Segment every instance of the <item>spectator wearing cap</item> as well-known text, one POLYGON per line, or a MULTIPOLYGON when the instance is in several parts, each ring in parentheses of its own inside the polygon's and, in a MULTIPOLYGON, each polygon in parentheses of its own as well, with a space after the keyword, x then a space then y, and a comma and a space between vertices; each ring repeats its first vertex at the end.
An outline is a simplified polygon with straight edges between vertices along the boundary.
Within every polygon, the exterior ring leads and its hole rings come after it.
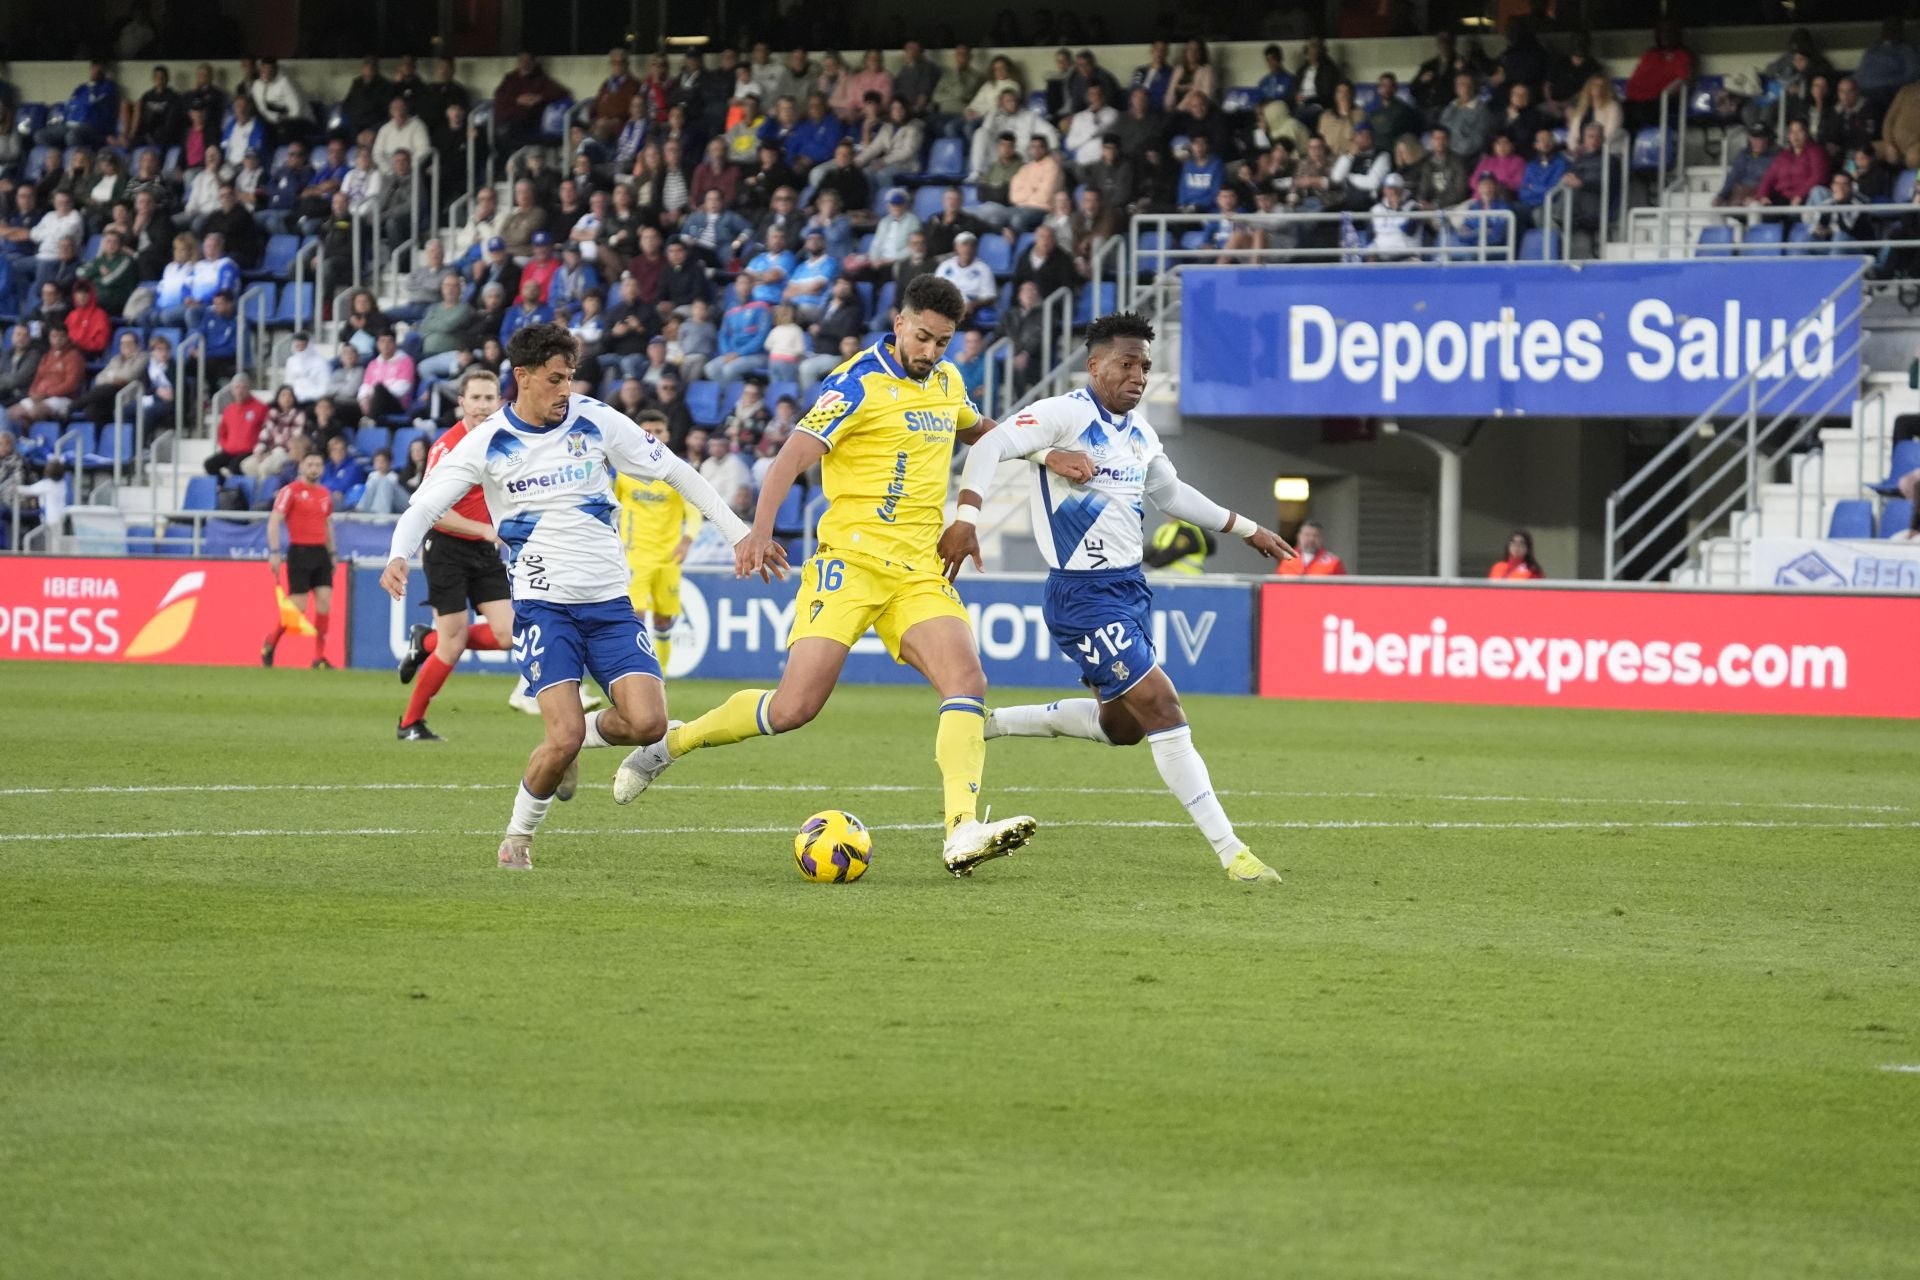
POLYGON ((911 211, 909 197, 904 189, 896 187, 888 192, 886 202, 887 213, 878 221, 868 252, 869 276, 877 281, 887 278, 892 274, 895 264, 908 257, 908 237, 922 230, 921 219, 911 211))
POLYGON ((1003 90, 1000 95, 996 109, 983 119, 980 129, 975 133, 970 162, 970 180, 978 180, 986 170, 998 137, 1003 133, 1011 133, 1014 137, 1016 152, 1027 155, 1029 141, 1035 137, 1043 139, 1050 150, 1059 144, 1059 135, 1051 123, 1023 103, 1017 90, 1003 90))
POLYGON ((1371 210, 1371 220, 1373 257, 1380 261, 1399 261, 1418 257, 1422 244, 1422 238, 1418 225, 1411 216, 1412 207, 1407 198, 1405 179, 1400 174, 1390 172, 1382 179, 1378 200, 1371 210))
POLYGON ((1348 572, 1342 560, 1325 547, 1323 526, 1316 520, 1307 520, 1300 526, 1295 541, 1297 555, 1291 558, 1281 561, 1275 570, 1276 576, 1344 576, 1348 572))
POLYGON ((541 118, 547 104, 569 97, 566 90, 545 73, 530 52, 522 51, 517 55, 513 69, 503 76, 493 95, 495 128, 506 155, 540 139, 541 118))
POLYGON ((495 236, 486 242, 484 255, 469 268, 469 277, 472 285, 481 290, 490 284, 498 284, 509 298, 517 298, 519 294, 521 270, 508 252, 507 242, 501 236, 495 236))
POLYGON ((560 260, 553 254, 551 236, 545 231, 537 231, 531 236, 529 260, 521 267, 521 292, 524 297, 529 285, 536 287, 536 300, 543 304, 551 304, 549 285, 561 266, 560 260))
POLYGON ((106 64, 98 58, 89 62, 87 79, 76 87, 65 104, 64 123, 44 125, 34 136, 35 143, 44 146, 71 147, 96 145, 116 136, 119 130, 120 96, 118 85, 107 75, 106 64))
POLYGON ((523 281, 515 303, 503 316, 497 337, 504 348, 518 330, 532 324, 545 324, 553 322, 553 310, 543 302, 538 284, 534 281, 523 281))
POLYGON ((780 301, 792 306, 803 323, 811 323, 818 318, 825 306, 833 283, 840 275, 841 269, 836 257, 829 251, 824 230, 818 226, 809 225, 803 234, 803 254, 793 267, 780 294, 780 301))
POLYGON ((992 304, 998 291, 992 270, 977 255, 977 235, 964 231, 953 238, 953 255, 941 260, 935 271, 936 276, 953 284, 958 288, 966 304, 966 322, 971 323, 976 312, 981 308, 992 304))
POLYGON ((741 184, 740 192, 735 204, 743 211, 764 210, 772 205, 776 193, 783 188, 798 190, 806 184, 804 178, 793 170, 786 162, 783 153, 777 144, 767 143, 757 147, 758 167, 747 173, 741 184))
POLYGON ((774 323, 771 305, 754 297, 755 285, 751 276, 742 273, 734 282, 729 305, 720 325, 717 351, 706 367, 707 376, 716 382, 725 383, 740 380, 753 373, 764 373, 767 367, 765 343, 774 323))
POLYGON ((1189 154, 1181 169, 1177 197, 1178 206, 1182 212, 1202 212, 1214 207, 1216 195, 1225 179, 1224 163, 1213 152, 1208 138, 1203 134, 1191 137, 1189 154))

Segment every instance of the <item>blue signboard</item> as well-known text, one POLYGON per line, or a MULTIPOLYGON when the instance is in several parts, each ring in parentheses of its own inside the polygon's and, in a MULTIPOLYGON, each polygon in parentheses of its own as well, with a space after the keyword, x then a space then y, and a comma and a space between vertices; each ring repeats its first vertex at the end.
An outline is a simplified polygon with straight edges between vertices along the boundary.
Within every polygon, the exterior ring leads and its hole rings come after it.
MULTIPOLYGON (((668 677, 772 682, 783 669, 795 595, 792 583, 770 585, 720 572, 688 572, 683 581, 681 615, 674 632, 668 677)), ((1156 581, 1152 636, 1163 666, 1184 691, 1243 694, 1252 691, 1254 592, 1248 585, 1156 581)), ((960 582, 990 685, 1078 688, 1078 667, 1059 654, 1041 616, 1043 582, 1038 579, 967 576, 960 582)), ((377 568, 355 571, 351 665, 390 669, 402 654, 409 624, 430 621, 422 573, 414 571, 406 603, 391 601, 379 587, 377 568)), ((854 647, 842 678, 855 683, 915 682, 922 678, 910 668, 893 662, 872 633, 854 647)), ((471 654, 462 663, 463 667, 510 671, 506 653, 471 654)))
MULTIPOLYGON (((1750 371, 1761 369, 1760 393, 1786 382, 1770 403, 1776 412, 1810 391, 1800 408, 1809 412, 1859 380, 1857 290, 1841 289, 1859 269, 1858 259, 1828 257, 1620 263, 1342 267, 1198 268, 1183 274, 1181 410, 1195 416, 1424 416, 1690 417, 1703 412, 1750 371), (1779 352, 1794 327, 1819 308, 1818 317, 1779 352)), ((1727 413, 1745 411, 1745 394, 1727 413)))

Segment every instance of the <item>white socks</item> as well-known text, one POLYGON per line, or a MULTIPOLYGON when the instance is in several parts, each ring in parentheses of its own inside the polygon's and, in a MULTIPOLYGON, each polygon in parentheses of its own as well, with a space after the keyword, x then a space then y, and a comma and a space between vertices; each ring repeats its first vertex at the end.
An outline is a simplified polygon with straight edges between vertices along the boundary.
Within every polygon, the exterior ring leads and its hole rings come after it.
POLYGON ((999 708, 989 713, 985 736, 1070 737, 1110 744, 1110 740, 1101 727, 1099 719, 1099 703, 1093 699, 1072 699, 1049 704, 999 708))
POLYGON ((553 802, 552 795, 544 798, 533 796, 522 781, 517 788, 512 814, 506 834, 531 837, 544 819, 553 802))
POLYGON ((1223 867, 1229 864, 1241 845, 1212 788, 1206 765, 1193 745, 1190 726, 1182 725, 1148 735, 1148 741, 1157 767, 1165 783, 1187 811, 1212 846, 1223 867))
POLYGON ((603 748, 613 746, 600 732, 598 727, 600 719, 606 712, 602 711, 586 715, 585 720, 585 731, 582 749, 603 748))

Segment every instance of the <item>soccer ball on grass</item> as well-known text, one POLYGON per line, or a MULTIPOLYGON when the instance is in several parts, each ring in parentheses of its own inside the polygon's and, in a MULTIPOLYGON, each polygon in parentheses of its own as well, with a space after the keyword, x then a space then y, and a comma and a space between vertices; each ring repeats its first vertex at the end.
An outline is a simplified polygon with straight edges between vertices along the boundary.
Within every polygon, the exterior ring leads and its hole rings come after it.
POLYGON ((867 871, 871 856, 871 834, 860 820, 845 811, 829 810, 817 813, 806 820, 794 839, 794 859, 802 878, 819 883, 841 883, 857 880, 867 871))

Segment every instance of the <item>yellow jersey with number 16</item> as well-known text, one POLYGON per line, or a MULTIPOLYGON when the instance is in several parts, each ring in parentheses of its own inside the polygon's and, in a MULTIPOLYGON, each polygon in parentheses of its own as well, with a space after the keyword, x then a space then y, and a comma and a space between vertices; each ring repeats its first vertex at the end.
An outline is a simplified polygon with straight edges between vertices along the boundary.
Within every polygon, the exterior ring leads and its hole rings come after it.
POLYGON ((943 527, 956 432, 972 428, 982 416, 967 394, 961 375, 949 361, 940 360, 924 382, 909 378, 897 360, 890 339, 884 339, 852 356, 822 382, 817 400, 796 428, 821 440, 829 450, 820 465, 829 506, 819 525, 820 546, 922 570, 938 570, 937 542, 943 527))

